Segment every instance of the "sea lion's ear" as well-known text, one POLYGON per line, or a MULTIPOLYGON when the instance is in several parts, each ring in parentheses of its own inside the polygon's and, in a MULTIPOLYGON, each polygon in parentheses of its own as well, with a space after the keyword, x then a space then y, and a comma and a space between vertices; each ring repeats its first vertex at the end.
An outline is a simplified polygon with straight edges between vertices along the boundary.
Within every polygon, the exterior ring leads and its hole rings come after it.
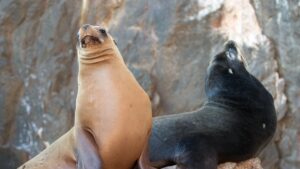
POLYGON ((116 41, 114 39, 113 42, 114 42, 116 46, 118 46, 116 41))
POLYGON ((76 35, 76 40, 79 41, 80 41, 80 38, 79 31, 76 35))

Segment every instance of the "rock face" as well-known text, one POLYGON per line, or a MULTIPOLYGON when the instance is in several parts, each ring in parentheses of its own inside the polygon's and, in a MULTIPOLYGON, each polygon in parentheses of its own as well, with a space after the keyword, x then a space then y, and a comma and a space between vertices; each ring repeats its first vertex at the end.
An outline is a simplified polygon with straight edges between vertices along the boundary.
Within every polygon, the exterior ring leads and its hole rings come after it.
POLYGON ((106 25, 116 40, 126 62, 144 88, 152 98, 154 115, 170 114, 194 110, 202 105, 204 100, 204 77, 209 58, 220 51, 224 42, 229 39, 236 40, 243 49, 250 72, 260 79, 272 94, 274 98, 278 114, 278 130, 273 140, 265 150, 260 154, 263 168, 268 169, 278 168, 287 169, 295 169, 300 167, 300 137, 299 133, 300 111, 300 53, 300 3, 296 0, 273 1, 269 0, 193 0, 189 1, 171 0, 142 0, 138 1, 130 0, 93 1, 89 0, 77 1, 50 1, 38 0, 32 1, 0 0, 0 108, 0 168, 14 168, 35 155, 60 136, 72 126, 73 122, 77 85, 76 32, 82 23, 101 24, 106 25))
POLYGON ((235 163, 230 163, 230 162, 222 164, 218 166, 218 169, 263 169, 261 165, 261 161, 259 159, 255 158, 253 159, 251 159, 237 164, 235 163))
MULTIPOLYGON (((254 159, 251 159, 238 163, 229 162, 218 165, 218 168, 216 169, 263 169, 261 165, 261 163, 260 159, 256 158, 252 158, 254 159)), ((176 166, 173 166, 164 168, 162 169, 176 169, 176 166)))

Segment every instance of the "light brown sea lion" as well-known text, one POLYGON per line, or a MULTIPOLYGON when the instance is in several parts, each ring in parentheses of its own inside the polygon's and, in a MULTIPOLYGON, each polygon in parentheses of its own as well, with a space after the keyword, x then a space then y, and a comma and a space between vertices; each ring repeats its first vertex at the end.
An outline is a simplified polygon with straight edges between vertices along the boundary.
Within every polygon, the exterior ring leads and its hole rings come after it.
POLYGON ((78 90, 76 103, 75 122, 74 126, 71 130, 34 158, 18 168, 21 169, 35 169, 39 168, 54 169, 62 168, 63 169, 75 168, 94 169, 132 169, 147 143, 151 128, 152 119, 151 104, 148 96, 135 79, 131 72, 127 68, 117 47, 112 37, 100 26, 85 25, 78 31, 78 43, 77 48, 79 68, 78 79, 78 90))
POLYGON ((98 26, 85 25, 79 31, 79 44, 77 48, 79 63, 78 89, 75 118, 75 136, 79 166, 86 168, 95 168, 90 167, 92 163, 95 167, 101 166, 102 169, 130 169, 141 154, 150 133, 152 120, 151 103, 148 96, 135 79, 131 72, 127 68, 117 47, 112 37, 102 28, 98 26), (97 160, 99 155, 101 159, 101 165, 97 160))
POLYGON ((75 169, 76 167, 76 159, 74 151, 75 150, 74 135, 74 128, 72 128, 48 147, 39 154, 18 168, 19 169, 75 169))

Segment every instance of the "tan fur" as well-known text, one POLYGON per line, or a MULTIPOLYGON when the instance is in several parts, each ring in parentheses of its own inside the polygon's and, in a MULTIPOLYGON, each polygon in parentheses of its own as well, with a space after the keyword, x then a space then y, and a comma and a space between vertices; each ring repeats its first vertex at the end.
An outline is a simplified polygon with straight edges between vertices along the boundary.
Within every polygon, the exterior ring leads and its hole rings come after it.
MULTIPOLYGON (((152 121, 151 104, 147 95, 140 86, 126 66, 118 49, 114 43, 112 38, 109 34, 99 46, 93 46, 89 48, 78 48, 79 63, 78 88, 76 107, 75 126, 78 127, 76 138, 79 140, 83 137, 88 137, 90 141, 81 143, 77 142, 78 146, 95 146, 101 159, 102 164, 102 169, 127 169, 132 168, 135 162, 139 157, 147 141, 151 126, 152 121)), ((89 31, 93 34, 98 33, 99 27, 89 27, 85 33, 89 31)), ((84 157, 90 153, 82 151, 84 157)), ((88 165, 83 161, 84 166, 88 165)))
POLYGON ((108 33, 104 35, 99 31, 100 27, 91 25, 86 28, 82 28, 78 31, 80 40, 88 36, 97 37, 101 43, 87 39, 85 46, 79 45, 77 46, 79 68, 78 79, 78 90, 76 103, 75 122, 74 127, 66 134, 37 156, 25 164, 27 169, 44 168, 50 169, 59 168, 67 169, 70 168, 76 168, 76 162, 79 168, 92 169, 98 168, 105 169, 128 169, 132 168, 140 156, 144 148, 147 143, 151 128, 152 120, 151 103, 148 96, 135 79, 131 72, 127 68, 118 49, 114 43, 112 38, 108 33), (43 166, 34 167, 41 163, 43 166), (62 167, 57 167, 58 163, 62 167))
POLYGON ((74 129, 72 128, 65 134, 58 139, 47 148, 39 154, 18 168, 19 169, 75 169, 76 167, 76 161, 74 153, 74 129))

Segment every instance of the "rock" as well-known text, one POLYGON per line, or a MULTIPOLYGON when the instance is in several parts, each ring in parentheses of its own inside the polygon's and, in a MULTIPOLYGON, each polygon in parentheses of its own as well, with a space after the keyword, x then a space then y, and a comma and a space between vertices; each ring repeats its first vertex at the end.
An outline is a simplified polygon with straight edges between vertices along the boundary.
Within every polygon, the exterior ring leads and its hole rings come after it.
POLYGON ((230 162, 222 164, 218 166, 218 169, 263 169, 261 165, 261 163, 259 159, 257 158, 253 158, 255 159, 249 159, 249 160, 238 163, 230 163, 230 162))
POLYGON ((300 104, 300 92, 299 88, 300 82, 300 78, 299 73, 300 69, 299 65, 300 61, 299 49, 300 41, 299 37, 300 21, 299 19, 300 15, 300 5, 299 1, 275 1, 267 0, 265 1, 253 1, 251 2, 255 10, 259 22, 265 35, 269 37, 272 41, 276 50, 275 57, 279 64, 278 71, 280 77, 284 79, 284 84, 278 84, 279 90, 283 90, 279 94, 281 98, 275 102, 277 106, 277 111, 284 111, 284 116, 279 112, 279 118, 280 122, 279 124, 281 139, 278 146, 281 158, 280 161, 280 168, 284 168, 295 169, 300 167, 299 151, 300 147, 299 140, 299 131, 300 127, 299 124, 300 116, 299 112, 300 104), (281 106, 285 99, 288 104, 285 106, 281 106), (286 148, 292 145, 289 150, 286 148))
POLYGON ((6 169, 12 168, 16 168, 20 166, 27 157, 28 156, 27 152, 26 152, 22 150, 18 150, 14 148, 10 147, 1 147, 0 150, 0 156, 1 168, 6 169))
MULTIPOLYGON (((229 162, 218 165, 218 169, 263 169, 261 165, 261 162, 259 158, 255 158, 251 159, 238 163, 229 162)), ((176 166, 172 166, 170 167, 166 167, 162 169, 176 169, 176 166)))
POLYGON ((76 32, 82 23, 104 24, 115 38, 127 64, 149 95, 153 104, 154 116, 195 110, 204 103, 204 80, 209 58, 220 51, 225 41, 232 38, 243 48, 244 54, 248 62, 249 71, 261 80, 274 97, 278 116, 278 129, 273 140, 259 156, 265 169, 282 168, 299 168, 300 161, 299 157, 300 147, 299 143, 300 101, 300 66, 300 42, 299 38, 300 20, 300 5, 299 1, 245 0, 213 0, 209 1, 201 0, 182 1, 176 0, 161 1, 157 0, 148 1, 144 0, 136 1, 131 0, 93 1, 88 0, 80 1, 46 1, 40 0, 30 1, 2 0, 0 4, 0 105, 0 149, 1 153, 0 168, 12 168, 35 155, 60 136, 73 125, 77 80, 77 65, 75 48, 76 44, 76 32), (1 159, 11 159, 9 163, 1 159))
POLYGON ((0 99, 0 114, 1 118, 0 123, 0 147, 6 147, 7 154, 15 154, 14 163, 7 163, 1 160, 0 164, 0 168, 16 168, 14 164, 20 164, 32 157, 43 149, 48 142, 52 142, 71 127, 73 123, 73 116, 76 92, 76 58, 74 36, 76 36, 79 14, 75 14, 76 8, 80 8, 81 3, 75 3, 65 2, 55 3, 43 1, 28 2, 8 1, 0 1, 0 7, 1 11, 0 18, 0 53, 1 58, 0 99), (63 22, 68 22, 68 25, 62 25, 63 22), (71 5, 75 9, 68 9, 71 5), (12 153, 17 151, 22 153, 12 153))

